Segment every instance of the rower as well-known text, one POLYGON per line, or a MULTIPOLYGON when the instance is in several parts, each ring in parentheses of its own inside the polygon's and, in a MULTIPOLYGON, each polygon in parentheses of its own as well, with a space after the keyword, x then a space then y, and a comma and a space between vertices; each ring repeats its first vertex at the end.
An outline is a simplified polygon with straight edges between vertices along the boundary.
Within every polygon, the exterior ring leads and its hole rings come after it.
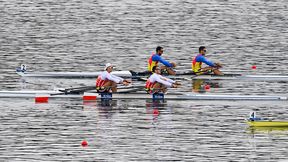
POLYGON ((161 55, 162 55, 164 51, 163 52, 163 47, 159 46, 156 49, 156 54, 152 54, 149 59, 148 62, 148 71, 152 72, 153 67, 157 66, 159 61, 160 62, 165 66, 162 66, 160 67, 163 73, 164 72, 165 72, 170 75, 174 75, 177 73, 171 68, 175 68, 176 67, 176 63, 172 62, 169 62, 162 58, 161 55))
POLYGON ((206 52, 206 47, 202 46, 200 46, 199 49, 199 53, 192 61, 192 69, 195 74, 199 75, 204 74, 208 74, 213 72, 216 75, 225 75, 218 69, 222 67, 223 66, 219 63, 215 63, 211 61, 209 61, 205 56, 206 52), (209 66, 202 68, 202 63, 204 63, 209 66))
POLYGON ((96 81, 96 90, 99 92, 109 92, 111 90, 113 92, 117 92, 117 85, 118 83, 122 83, 124 85, 129 85, 130 83, 130 82, 120 77, 116 76, 110 73, 113 71, 113 67, 111 63, 107 63, 104 69, 105 71, 101 73, 98 77, 96 81))
POLYGON ((159 67, 158 66, 154 66, 152 70, 153 74, 150 76, 146 82, 145 88, 148 93, 156 93, 160 92, 165 93, 167 91, 167 87, 178 88, 181 84, 179 82, 171 80, 171 79, 161 76, 161 71, 159 67))
POLYGON ((22 73, 26 72, 26 65, 22 64, 20 67, 16 68, 16 72, 21 72, 22 73))

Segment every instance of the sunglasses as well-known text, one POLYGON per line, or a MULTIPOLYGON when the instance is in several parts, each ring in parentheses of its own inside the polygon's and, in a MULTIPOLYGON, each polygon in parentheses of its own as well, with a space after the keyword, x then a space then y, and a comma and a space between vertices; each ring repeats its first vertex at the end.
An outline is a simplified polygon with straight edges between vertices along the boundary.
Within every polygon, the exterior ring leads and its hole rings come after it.
POLYGON ((205 52, 207 52, 207 50, 202 50, 205 52))

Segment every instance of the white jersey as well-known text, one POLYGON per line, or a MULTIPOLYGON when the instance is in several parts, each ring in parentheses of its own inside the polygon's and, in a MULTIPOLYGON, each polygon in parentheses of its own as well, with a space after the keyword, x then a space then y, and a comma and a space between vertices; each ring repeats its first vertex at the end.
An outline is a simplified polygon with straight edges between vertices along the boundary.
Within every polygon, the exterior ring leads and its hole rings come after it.
POLYGON ((149 77, 149 81, 152 83, 153 83, 157 82, 162 84, 166 86, 167 87, 172 87, 172 84, 176 82, 172 80, 168 78, 167 78, 155 73, 154 73, 149 77))
POLYGON ((100 75, 102 80, 107 80, 112 81, 116 83, 122 83, 124 79, 122 78, 109 73, 106 71, 102 72, 100 75))

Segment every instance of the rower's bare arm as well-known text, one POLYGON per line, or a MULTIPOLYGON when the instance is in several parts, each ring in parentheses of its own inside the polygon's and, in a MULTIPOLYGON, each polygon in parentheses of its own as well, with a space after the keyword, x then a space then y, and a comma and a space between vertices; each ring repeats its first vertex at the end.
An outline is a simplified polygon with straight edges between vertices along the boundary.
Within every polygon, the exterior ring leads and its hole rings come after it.
POLYGON ((177 82, 173 83, 180 86, 181 84, 181 82, 179 81, 175 81, 177 82))
POLYGON ((222 68, 224 66, 220 63, 215 63, 216 67, 222 68))
POLYGON ((178 65, 174 62, 170 62, 170 64, 171 64, 173 68, 174 68, 178 65))
POLYGON ((176 84, 176 82, 172 84, 172 88, 177 88, 181 86, 178 84, 176 84))
POLYGON ((128 86, 131 82, 127 80, 123 80, 122 84, 127 86, 127 84, 128 86))

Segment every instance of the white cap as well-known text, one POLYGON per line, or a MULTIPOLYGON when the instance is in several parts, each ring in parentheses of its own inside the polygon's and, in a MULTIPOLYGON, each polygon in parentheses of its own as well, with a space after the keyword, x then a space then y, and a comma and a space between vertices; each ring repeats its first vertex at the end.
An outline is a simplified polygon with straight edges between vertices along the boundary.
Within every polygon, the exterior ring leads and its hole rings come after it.
POLYGON ((106 71, 108 67, 112 66, 112 67, 114 66, 110 63, 106 63, 104 71, 105 69, 106 71))

